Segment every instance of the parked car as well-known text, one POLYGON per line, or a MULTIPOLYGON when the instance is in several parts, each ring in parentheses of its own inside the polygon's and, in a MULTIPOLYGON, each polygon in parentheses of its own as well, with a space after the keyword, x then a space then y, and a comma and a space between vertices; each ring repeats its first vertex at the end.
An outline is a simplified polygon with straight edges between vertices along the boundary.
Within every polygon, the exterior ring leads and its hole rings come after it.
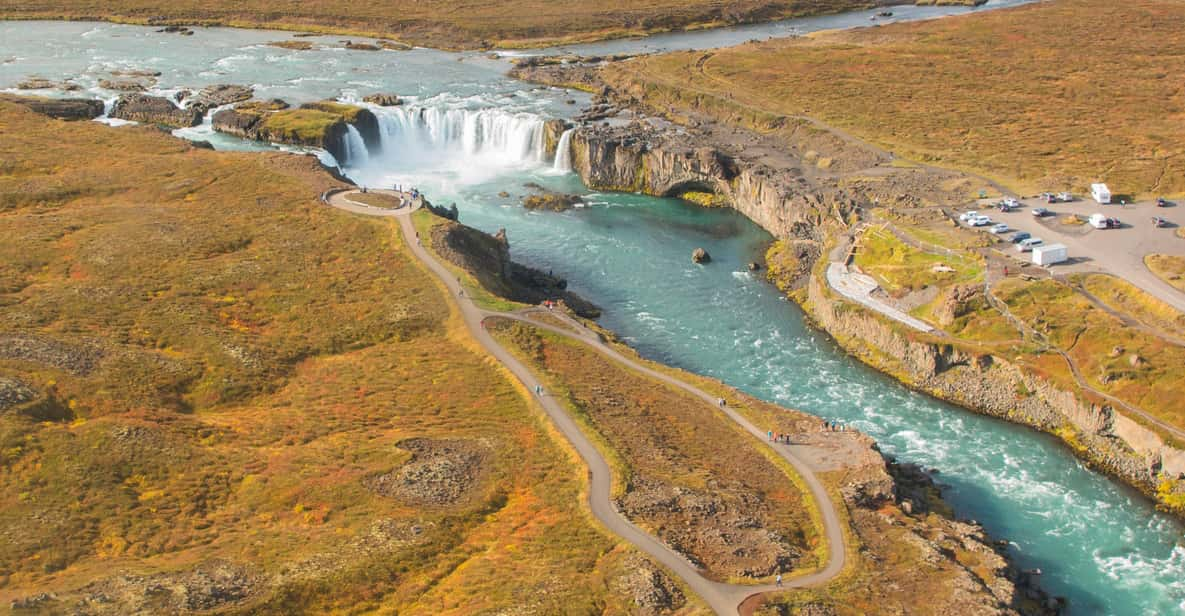
POLYGON ((1163 197, 1158 197, 1156 201, 1156 207, 1168 207, 1171 203, 1163 197))
POLYGON ((1168 226, 1169 222, 1165 219, 1160 217, 1153 217, 1152 222, 1153 226, 1157 228, 1162 228, 1168 226))
POLYGON ((1043 240, 1035 237, 1030 237, 1030 238, 1023 240, 1016 245, 1017 250, 1020 252, 1029 252, 1036 246, 1043 244, 1043 240))
POLYGON ((991 219, 987 216, 979 215, 969 220, 967 223, 974 227, 979 227, 986 226, 992 224, 991 219))
POLYGON ((1037 207, 1039 208, 1034 208, 1031 212, 1033 216, 1038 217, 1043 217, 1048 216, 1054 214, 1049 210, 1042 207, 1037 207))
POLYGON ((989 232, 993 234, 1000 234, 1005 233, 1011 230, 1007 224, 1003 223, 998 223, 990 227, 989 232))
POLYGON ((1095 213, 1089 219, 1089 224, 1096 229, 1106 229, 1119 228, 1121 227, 1121 223, 1118 219, 1104 216, 1103 214, 1095 213))
POLYGON ((1010 241, 1015 244, 1032 237, 1029 232, 1018 232, 1011 237, 1010 241))
POLYGON ((1052 193, 1042 193, 1041 198, 1045 203, 1050 204, 1058 203, 1059 201, 1056 195, 1052 193))
POLYGON ((963 213, 959 215, 959 221, 966 222, 970 220, 970 219, 979 215, 979 211, 969 211, 963 213))
POLYGON ((1058 201, 1065 203, 1069 203, 1074 201, 1075 197, 1071 193, 1067 192, 1062 192, 1057 195, 1058 201))
POLYGON ((1010 208, 1019 208, 1021 204, 1017 199, 1010 197, 1006 198, 1002 201, 1003 205, 1004 205, 1010 208))

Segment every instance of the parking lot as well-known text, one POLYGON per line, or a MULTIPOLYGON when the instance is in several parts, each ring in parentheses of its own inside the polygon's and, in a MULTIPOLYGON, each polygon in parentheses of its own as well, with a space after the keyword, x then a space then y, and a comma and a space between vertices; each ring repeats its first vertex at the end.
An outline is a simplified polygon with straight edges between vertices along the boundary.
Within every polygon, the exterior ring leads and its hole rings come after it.
MULTIPOLYGON (((1185 295, 1150 272, 1142 261, 1146 255, 1155 253, 1185 255, 1185 240, 1176 235, 1177 226, 1185 221, 1185 207, 1178 203, 1164 208, 1156 207, 1154 200, 1125 205, 1101 205, 1087 198, 1080 197, 1074 202, 1050 204, 1039 198, 1022 199, 1020 208, 1007 213, 993 207, 996 199, 980 200, 977 211, 995 222, 1005 223, 1014 230, 1027 232, 1043 240, 1045 245, 1059 243, 1067 246, 1069 261, 1053 266, 1055 272, 1092 271, 1106 272, 1126 280, 1181 311, 1185 311, 1185 295), (1122 227, 1113 229, 1095 229, 1089 223, 1066 224, 1062 221, 1072 213, 1084 220, 1096 213, 1119 219, 1122 227), (1174 223, 1164 228, 1156 228, 1151 221, 1155 215, 1174 223), (1052 214, 1037 218, 1030 212, 1035 208, 1047 208, 1052 214)), ((1024 263, 1031 263, 1031 253, 1018 251, 1008 240, 1014 232, 999 234, 1001 242, 997 248, 1024 263)), ((990 225, 977 228, 986 233, 990 225)))

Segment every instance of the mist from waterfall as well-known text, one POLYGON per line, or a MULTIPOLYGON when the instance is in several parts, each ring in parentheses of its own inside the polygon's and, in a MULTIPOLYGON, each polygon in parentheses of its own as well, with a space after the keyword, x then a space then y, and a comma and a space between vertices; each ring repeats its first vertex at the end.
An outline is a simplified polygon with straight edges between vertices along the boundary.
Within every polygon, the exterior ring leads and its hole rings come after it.
MULTIPOLYGON (((378 151, 359 154, 351 147, 344 148, 345 156, 342 166, 350 177, 361 184, 374 187, 402 184, 450 189, 482 182, 507 171, 547 167, 544 118, 536 114, 491 108, 474 108, 438 106, 369 107, 378 120, 378 151)), ((359 135, 358 143, 366 146, 359 135)))

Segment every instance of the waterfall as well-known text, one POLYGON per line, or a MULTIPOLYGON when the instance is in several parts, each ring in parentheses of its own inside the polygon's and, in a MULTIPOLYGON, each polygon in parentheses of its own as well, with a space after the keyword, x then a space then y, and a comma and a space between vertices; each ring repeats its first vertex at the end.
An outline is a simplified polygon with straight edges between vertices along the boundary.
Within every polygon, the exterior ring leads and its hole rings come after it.
POLYGON ((542 118, 534 114, 509 112, 498 109, 470 109, 431 107, 400 107, 372 109, 379 121, 381 143, 384 152, 398 152, 423 158, 483 158, 487 164, 537 164, 545 162, 544 145, 544 123, 542 118))
POLYGON ((575 129, 567 129, 562 134, 558 142, 554 161, 553 165, 553 169, 558 172, 568 172, 572 171, 572 167, 571 136, 575 129))
POLYGON ((347 131, 343 138, 343 151, 345 160, 341 161, 341 166, 361 167, 366 165, 369 161, 369 153, 360 132, 351 124, 346 124, 347 131))

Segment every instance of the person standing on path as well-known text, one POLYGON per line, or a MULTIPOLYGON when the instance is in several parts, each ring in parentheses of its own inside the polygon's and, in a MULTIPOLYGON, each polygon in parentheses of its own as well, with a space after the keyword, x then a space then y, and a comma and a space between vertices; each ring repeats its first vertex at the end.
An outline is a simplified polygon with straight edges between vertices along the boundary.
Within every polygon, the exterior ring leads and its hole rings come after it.
POLYGON ((779 572, 776 577, 776 586, 781 587, 782 585, 782 576, 779 572))
POLYGON ((770 441, 773 441, 773 431, 771 430, 767 432, 768 437, 770 441))

